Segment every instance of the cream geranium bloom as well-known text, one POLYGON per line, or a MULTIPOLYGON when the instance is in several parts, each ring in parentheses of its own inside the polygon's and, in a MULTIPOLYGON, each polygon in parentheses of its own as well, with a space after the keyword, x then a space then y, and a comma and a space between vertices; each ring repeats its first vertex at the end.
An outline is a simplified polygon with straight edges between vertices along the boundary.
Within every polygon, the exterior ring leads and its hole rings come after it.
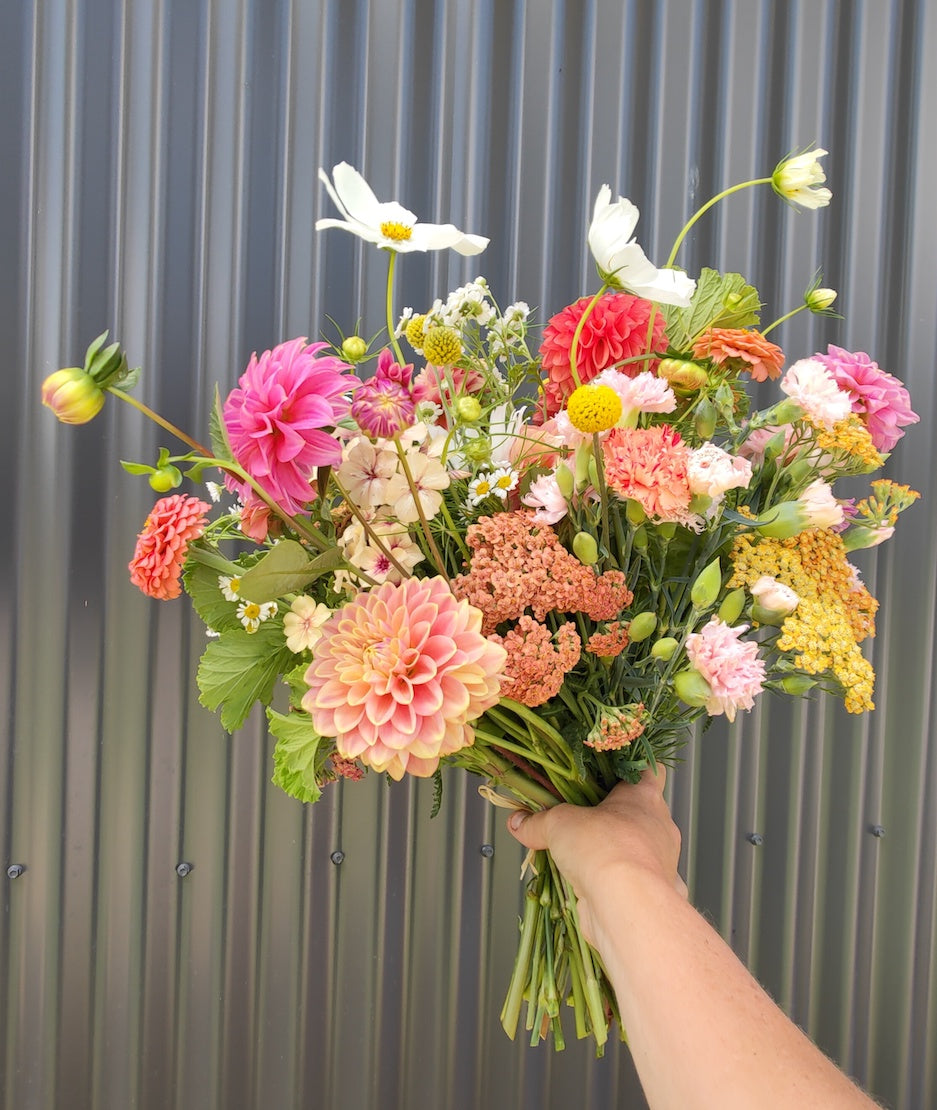
POLYGON ((808 209, 815 209, 828 205, 833 197, 829 188, 821 187, 827 178, 818 160, 828 152, 821 148, 816 148, 784 160, 777 166, 771 179, 774 190, 784 199, 808 209))
POLYGON ((405 252, 452 249, 465 256, 478 254, 487 247, 489 240, 481 236, 466 234, 451 224, 420 223, 415 215, 397 202, 380 202, 361 174, 344 161, 333 167, 332 181, 321 167, 318 175, 344 219, 323 218, 316 221, 316 229, 337 228, 346 230, 381 248, 397 252, 405 252))
POLYGON ((658 270, 648 259, 632 236, 639 217, 639 211, 632 202, 621 196, 612 204, 610 187, 603 184, 596 199, 588 236, 589 245, 603 280, 609 285, 627 290, 641 297, 661 303, 684 307, 688 307, 697 283, 680 271, 671 269, 658 270))

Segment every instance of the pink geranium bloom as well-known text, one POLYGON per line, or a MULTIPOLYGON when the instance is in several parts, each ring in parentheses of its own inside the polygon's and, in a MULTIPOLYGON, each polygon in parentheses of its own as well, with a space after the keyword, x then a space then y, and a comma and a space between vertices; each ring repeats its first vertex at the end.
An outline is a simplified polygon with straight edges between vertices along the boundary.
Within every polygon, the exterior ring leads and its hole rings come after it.
POLYGON ((688 471, 692 451, 669 424, 642 429, 613 428, 603 445, 606 482, 621 498, 637 500, 650 518, 665 522, 689 523, 693 515, 689 511, 691 493, 688 471))
MULTIPOLYGON (((576 358, 580 384, 588 383, 602 371, 648 351, 648 327, 652 310, 655 314, 650 347, 652 351, 666 347, 663 316, 650 302, 626 293, 610 293, 600 298, 586 320, 579 337, 576 358)), ((562 409, 577 384, 572 374, 570 358, 573 335, 591 299, 584 296, 551 318, 544 330, 540 353, 545 379, 543 390, 547 418, 562 409)), ((643 361, 622 366, 624 372, 656 368, 656 361, 646 367, 643 361)))
POLYGON ((133 558, 129 565, 131 582, 150 597, 166 600, 178 597, 181 592, 180 578, 189 544, 204 533, 210 506, 197 498, 180 495, 161 498, 155 503, 138 537, 133 558))
MULTIPOLYGON (((253 358, 224 405, 223 418, 235 460, 289 514, 298 512, 315 497, 310 483, 317 467, 341 464, 341 444, 330 432, 349 410, 348 392, 359 383, 345 363, 333 356, 320 354, 328 345, 324 343, 307 344, 302 336, 253 358)), ((228 475, 227 486, 246 496, 249 487, 228 475)))
POLYGON ((433 774, 441 758, 473 743, 472 721, 497 702, 507 652, 481 633, 482 613, 466 601, 456 599, 445 580, 437 577, 384 584, 359 596, 336 612, 324 627, 314 659, 305 676, 309 689, 302 701, 320 735, 335 737, 338 754, 400 779, 406 772, 423 778, 433 774))
POLYGON ((739 638, 748 630, 747 624, 731 627, 714 615, 699 633, 692 633, 687 637, 686 650, 690 662, 710 686, 711 695, 705 706, 710 716, 724 714, 730 722, 734 720, 738 709, 752 709, 754 697, 761 692, 765 676, 765 663, 757 658, 758 644, 752 641, 744 642, 739 638))
POLYGON ((877 451, 884 453, 890 452, 903 435, 901 427, 918 422, 920 417, 911 410, 909 394, 899 380, 884 371, 864 352, 850 352, 831 344, 826 355, 818 354, 813 356, 829 370, 840 389, 848 394, 852 402, 852 412, 859 414, 864 421, 877 451))

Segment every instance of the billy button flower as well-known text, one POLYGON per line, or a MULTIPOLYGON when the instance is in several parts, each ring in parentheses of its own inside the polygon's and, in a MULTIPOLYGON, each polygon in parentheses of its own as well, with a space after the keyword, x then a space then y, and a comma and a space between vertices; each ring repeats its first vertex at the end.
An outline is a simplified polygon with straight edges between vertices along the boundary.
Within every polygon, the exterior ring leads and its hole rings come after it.
POLYGON ((414 315, 408 322, 405 327, 404 334, 410 346, 417 352, 422 352, 425 332, 424 331, 425 315, 414 315))
POLYGON ((567 403, 567 414, 571 423, 578 431, 588 434, 606 431, 614 427, 622 415, 622 402, 615 390, 607 385, 590 383, 574 389, 567 403))
POLYGON ((454 365, 462 355, 462 346, 458 333, 455 329, 441 325, 437 325, 428 329, 422 340, 422 352, 427 362, 435 366, 443 367, 454 365))
POLYGON ((83 367, 69 367, 55 371, 44 380, 41 387, 42 404, 50 408, 62 423, 81 424, 89 422, 101 411, 105 400, 105 391, 112 385, 130 385, 136 373, 129 370, 126 356, 118 343, 103 347, 108 334, 105 330, 87 348, 83 367))

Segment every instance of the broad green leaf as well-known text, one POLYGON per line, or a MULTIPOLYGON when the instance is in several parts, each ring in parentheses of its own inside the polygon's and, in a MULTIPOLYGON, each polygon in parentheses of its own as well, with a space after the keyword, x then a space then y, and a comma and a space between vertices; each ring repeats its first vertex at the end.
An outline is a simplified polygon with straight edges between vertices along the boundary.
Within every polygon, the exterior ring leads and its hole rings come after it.
POLYGON ((236 566, 231 570, 206 565, 195 558, 191 547, 183 574, 184 587, 197 613, 210 629, 221 632, 242 628, 236 614, 237 603, 227 600, 222 593, 218 579, 223 574, 237 574, 238 569, 236 566))
POLYGON ((294 661, 293 653, 285 646, 282 624, 279 620, 266 621, 255 634, 240 628, 223 632, 220 638, 209 643, 202 656, 197 673, 201 704, 213 711, 220 709, 222 726, 232 733, 242 726, 256 701, 269 705, 277 679, 294 661))
POLYGON ((321 795, 319 780, 326 759, 331 751, 331 744, 318 734, 307 714, 299 712, 284 715, 268 707, 267 712, 269 731, 278 739, 273 755, 275 767, 272 782, 289 795, 303 802, 316 802, 321 795))
POLYGON ((308 551, 297 541, 284 539, 271 548, 259 562, 242 576, 240 595, 259 604, 279 598, 286 594, 300 591, 307 585, 323 574, 334 571, 344 563, 342 552, 336 546, 311 560, 308 551))
POLYGON ((760 303, 757 290, 738 273, 721 274, 710 268, 703 268, 693 297, 687 309, 668 305, 663 308, 667 325, 667 334, 672 348, 684 352, 689 351, 694 340, 709 327, 742 328, 758 324, 760 303))

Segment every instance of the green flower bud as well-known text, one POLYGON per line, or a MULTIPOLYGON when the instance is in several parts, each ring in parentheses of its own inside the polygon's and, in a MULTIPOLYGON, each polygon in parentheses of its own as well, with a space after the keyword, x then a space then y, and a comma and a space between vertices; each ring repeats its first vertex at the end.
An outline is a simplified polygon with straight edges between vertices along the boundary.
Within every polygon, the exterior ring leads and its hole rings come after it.
POLYGON ((596 461, 594 456, 590 458, 587 471, 589 482, 593 488, 598 489, 599 485, 598 476, 598 470, 596 461))
POLYGON ((723 600, 718 611, 719 618, 726 624, 733 625, 740 616, 745 604, 745 590, 740 587, 729 592, 723 600))
POLYGON ((712 693, 710 686, 699 672, 692 667, 678 673, 674 678, 674 689, 680 699, 690 706, 699 707, 706 705, 712 693))
POLYGON ((702 397, 695 407, 694 424, 696 433, 701 439, 710 440, 715 432, 718 414, 715 407, 708 397, 702 397))
POLYGON ((589 566, 594 565, 598 559, 598 550, 595 538, 587 532, 581 531, 576 533, 572 542, 573 552, 582 564, 589 566))
POLYGON ((575 485, 575 481, 573 473, 565 463, 559 463, 556 468, 555 475, 558 487, 563 496, 568 500, 572 496, 575 485))
POLYGON ((629 623, 628 633, 630 642, 639 643, 645 640, 655 631, 658 621, 656 614, 651 611, 643 611, 635 616, 629 623))
POLYGON ((674 536, 676 532, 676 524, 672 522, 665 522, 658 525, 658 533, 661 538, 666 541, 670 541, 674 536))
POLYGON ((343 357, 353 364, 359 361, 367 354, 368 346, 366 342, 362 337, 355 335, 351 335, 344 339, 341 346, 341 350, 343 357))
POLYGON ((481 403, 473 396, 462 396, 457 401, 455 406, 456 414, 459 420, 465 423, 474 423, 479 419, 482 413, 481 403))
POLYGON ((651 649, 650 653, 653 658, 665 662, 670 660, 673 656, 679 645, 678 640, 672 637, 664 637, 655 642, 651 649))
POLYGON ((99 413, 105 402, 105 394, 86 370, 78 367, 59 369, 47 377, 41 385, 41 394, 42 404, 50 408, 61 422, 72 424, 83 424, 89 422, 99 413))
POLYGON ((485 437, 477 437, 469 440, 463 448, 463 452, 467 459, 474 463, 481 463, 486 461, 490 456, 490 441, 485 437))
POLYGON ((830 288, 815 288, 808 291, 805 297, 805 302, 809 310, 814 313, 822 313, 829 309, 837 298, 837 291, 830 288))
POLYGON ((646 528, 642 525, 635 530, 632 540, 633 548, 640 552, 646 552, 648 545, 648 540, 646 528))
POLYGON ((817 685, 815 680, 805 675, 795 674, 785 675, 777 684, 783 692, 796 696, 801 696, 817 685))
POLYGON ((634 526, 641 525, 646 519, 646 513, 640 502, 629 498, 626 503, 626 517, 629 523, 634 526))
POLYGON ((718 556, 698 575, 691 588, 691 602, 697 610, 706 610, 714 604, 722 587, 722 571, 718 556))
POLYGON ((690 361, 668 358, 660 361, 658 365, 658 375, 667 380, 671 387, 678 393, 686 395, 696 392, 707 384, 709 380, 709 376, 705 368, 697 363, 690 361))
POLYGON ((182 481, 181 471, 175 466, 170 465, 155 470, 149 477, 149 484, 156 492, 165 493, 181 485, 182 481))
POLYGON ((803 408, 795 401, 789 398, 784 401, 778 403, 774 408, 772 412, 772 422, 779 425, 786 425, 791 424, 803 418, 804 414, 803 408))

